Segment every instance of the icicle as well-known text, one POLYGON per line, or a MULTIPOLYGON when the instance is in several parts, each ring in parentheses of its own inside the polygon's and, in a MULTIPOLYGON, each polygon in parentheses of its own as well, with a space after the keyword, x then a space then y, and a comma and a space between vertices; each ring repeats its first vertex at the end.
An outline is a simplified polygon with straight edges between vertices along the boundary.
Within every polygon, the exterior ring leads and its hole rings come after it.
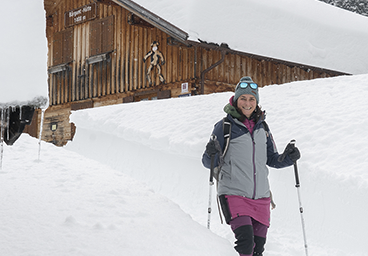
POLYGON ((7 140, 11 139, 10 138, 10 108, 11 107, 7 108, 7 140))
POLYGON ((0 131, 0 145, 1 143, 0 148, 1 146, 0 153, 0 171, 2 170, 2 166, 3 152, 4 133, 4 123, 5 125, 4 118, 4 108, 1 108, 1 113, 0 128, 1 126, 0 131))
POLYGON ((19 120, 22 120, 22 106, 19 106, 19 110, 20 108, 19 113, 19 120))
POLYGON ((42 109, 41 116, 40 132, 39 133, 39 140, 38 145, 39 143, 38 158, 38 162, 40 161, 40 157, 41 145, 42 133, 43 129, 44 115, 45 109, 42 109))

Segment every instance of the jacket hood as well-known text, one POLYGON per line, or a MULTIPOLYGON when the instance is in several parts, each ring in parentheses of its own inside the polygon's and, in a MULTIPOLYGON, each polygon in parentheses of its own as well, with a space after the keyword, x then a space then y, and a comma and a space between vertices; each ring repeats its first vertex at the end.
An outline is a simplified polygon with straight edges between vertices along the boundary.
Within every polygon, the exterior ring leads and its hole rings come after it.
POLYGON ((225 113, 230 114, 233 118, 240 119, 238 120, 242 119, 242 115, 238 112, 236 108, 229 103, 226 106, 225 104, 224 111, 225 113))

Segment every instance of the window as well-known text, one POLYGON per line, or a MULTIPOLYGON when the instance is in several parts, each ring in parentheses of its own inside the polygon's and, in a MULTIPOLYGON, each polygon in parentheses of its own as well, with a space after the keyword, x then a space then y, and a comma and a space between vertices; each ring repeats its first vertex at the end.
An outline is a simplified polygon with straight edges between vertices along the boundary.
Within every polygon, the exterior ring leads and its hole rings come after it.
POLYGON ((73 45, 74 41, 73 34, 73 29, 69 29, 62 31, 54 34, 53 47, 53 62, 52 64, 53 66, 65 63, 70 63, 73 59, 73 45))
POLYGON ((90 56, 98 55, 104 53, 108 52, 113 51, 114 43, 113 35, 114 26, 113 22, 114 20, 114 16, 109 16, 105 18, 100 20, 93 21, 90 26, 91 26, 90 41, 90 56))

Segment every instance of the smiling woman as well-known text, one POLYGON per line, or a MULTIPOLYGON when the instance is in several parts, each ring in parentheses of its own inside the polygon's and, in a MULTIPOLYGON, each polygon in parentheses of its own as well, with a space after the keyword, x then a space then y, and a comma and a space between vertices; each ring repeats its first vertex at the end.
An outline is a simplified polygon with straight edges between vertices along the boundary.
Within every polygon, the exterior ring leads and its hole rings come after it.
POLYGON ((234 96, 230 99, 230 103, 225 106, 224 111, 228 114, 225 119, 230 124, 229 140, 225 144, 225 121, 221 121, 216 124, 211 136, 213 138, 208 143, 202 158, 204 166, 211 169, 211 173, 216 169, 218 174, 218 194, 223 213, 227 222, 235 234, 236 242, 235 248, 240 256, 262 255, 270 222, 270 213, 271 195, 268 178, 268 166, 275 168, 283 168, 291 165, 301 157, 298 149, 289 145, 283 154, 287 157, 279 161, 279 155, 269 129, 265 122, 265 112, 260 109, 258 85, 249 77, 242 77, 236 87, 234 96))

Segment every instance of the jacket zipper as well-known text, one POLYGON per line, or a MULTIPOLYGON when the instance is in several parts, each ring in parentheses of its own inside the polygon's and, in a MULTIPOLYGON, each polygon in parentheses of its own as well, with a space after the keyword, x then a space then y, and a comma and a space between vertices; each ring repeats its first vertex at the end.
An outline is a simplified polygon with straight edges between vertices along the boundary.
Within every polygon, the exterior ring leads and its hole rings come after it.
POLYGON ((251 135, 253 146, 253 175, 254 189, 252 199, 255 200, 256 194, 257 185, 256 184, 256 179, 257 173, 256 173, 255 156, 255 145, 254 136, 253 134, 256 129, 257 125, 261 122, 258 121, 258 123, 254 125, 253 131, 251 135))
POLYGON ((253 174, 254 188, 253 195, 252 199, 254 200, 256 195, 256 173, 255 158, 255 142, 253 137, 253 133, 251 136, 252 137, 253 149, 253 174))

